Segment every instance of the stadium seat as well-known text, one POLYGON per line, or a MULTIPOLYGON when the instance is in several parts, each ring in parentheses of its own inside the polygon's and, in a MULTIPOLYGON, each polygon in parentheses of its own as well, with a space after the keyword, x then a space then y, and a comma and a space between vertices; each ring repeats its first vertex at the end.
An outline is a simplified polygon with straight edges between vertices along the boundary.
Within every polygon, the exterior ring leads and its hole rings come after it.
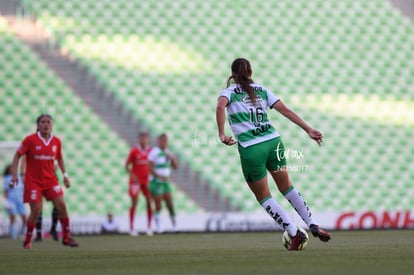
MULTIPOLYGON (((384 144, 396 150, 395 155, 404 155, 408 137, 413 135, 412 124, 406 127, 407 116, 396 117, 375 108, 369 109, 365 103, 374 95, 383 101, 401 100, 405 109, 414 99, 414 94, 410 92, 414 77, 413 55, 414 33, 411 22, 407 20, 385 1, 305 1, 249 1, 237 3, 229 0, 213 2, 199 0, 191 1, 104 1, 80 0, 56 3, 46 0, 22 1, 55 36, 62 36, 61 43, 129 110, 156 134, 167 131, 175 138, 171 140, 172 150, 180 153, 194 171, 199 172, 233 204, 242 209, 256 209, 250 202, 248 188, 239 189, 242 179, 236 149, 209 143, 210 137, 216 137, 214 107, 219 91, 223 87, 232 59, 243 54, 253 62, 254 78, 267 85, 286 102, 293 102, 293 108, 315 127, 323 129, 326 143, 320 148, 315 147, 297 127, 283 121, 283 117, 272 118, 288 145, 305 153, 304 163, 312 167, 304 173, 291 173, 292 182, 308 182, 316 190, 324 190, 323 199, 312 199, 314 208, 321 210, 337 210, 345 208, 351 210, 371 209, 382 202, 384 194, 376 193, 364 204, 365 193, 352 192, 353 185, 338 194, 338 190, 350 182, 363 182, 367 190, 376 188, 377 182, 384 178, 393 178, 397 189, 406 189, 407 179, 413 179, 413 169, 407 169, 404 163, 410 161, 406 158, 395 158, 395 169, 387 169, 389 162, 384 144), (156 41, 169 41, 162 46, 174 46, 189 52, 188 57, 180 54, 159 60, 137 60, 125 67, 118 65, 126 63, 115 54, 106 51, 118 38, 127 43, 145 43, 149 55, 157 46, 156 41), (82 23, 75 27, 65 24, 66 20, 56 19, 56 14, 76 22, 82 19, 82 23), (193 142, 196 129, 203 135, 200 139, 208 142, 193 142), (184 69, 190 61, 195 62, 200 70, 184 69), (156 71, 159 62, 165 64, 164 70, 156 71), (171 65, 178 73, 168 72, 165 68, 171 65), (141 68, 150 68, 150 72, 146 71, 141 68)), ((410 202, 399 200, 392 193, 388 208, 410 209, 410 202)), ((105 127, 93 128, 99 137, 105 127)), ((2 46, 6 53, 13 52, 15 48, 2 46)), ((86 119, 88 124, 96 125, 101 123, 86 119)), ((383 105, 392 109, 394 104, 383 105)), ((319 195, 311 192, 310 197, 319 195)), ((7 75, 14 74, 9 69, 7 75)))
MULTIPOLYGON (((4 88, 3 103, 0 108, 0 141, 20 141, 24 136, 33 132, 35 128, 35 117, 42 112, 47 112, 54 116, 56 133, 63 141, 67 169, 71 179, 73 188, 66 191, 68 206, 74 216, 83 216, 92 213, 105 216, 107 209, 114 208, 114 214, 123 214, 128 208, 128 204, 126 188, 128 181, 127 175, 124 170, 124 160, 130 148, 122 139, 113 133, 99 117, 90 110, 74 92, 67 88, 57 76, 47 68, 39 58, 22 42, 6 30, 0 29, 0 35, 5 43, 0 43, 0 53, 10 52, 7 55, 9 67, 0 74, 0 89, 4 88)), ((196 212, 200 209, 189 200, 187 196, 177 191, 180 195, 182 209, 178 206, 178 211, 187 211, 196 212)), ((34 3, 33 8, 43 6, 34 3)), ((46 212, 52 210, 47 206, 46 212)))

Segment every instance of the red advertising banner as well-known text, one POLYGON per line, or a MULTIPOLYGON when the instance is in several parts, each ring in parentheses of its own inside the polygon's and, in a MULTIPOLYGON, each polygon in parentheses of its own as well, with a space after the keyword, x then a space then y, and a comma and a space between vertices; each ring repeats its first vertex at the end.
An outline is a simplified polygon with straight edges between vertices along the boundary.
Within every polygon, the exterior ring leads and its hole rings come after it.
POLYGON ((414 228, 414 213, 409 211, 392 211, 374 212, 369 211, 365 212, 345 212, 338 216, 335 223, 335 230, 358 229, 405 229, 414 228))

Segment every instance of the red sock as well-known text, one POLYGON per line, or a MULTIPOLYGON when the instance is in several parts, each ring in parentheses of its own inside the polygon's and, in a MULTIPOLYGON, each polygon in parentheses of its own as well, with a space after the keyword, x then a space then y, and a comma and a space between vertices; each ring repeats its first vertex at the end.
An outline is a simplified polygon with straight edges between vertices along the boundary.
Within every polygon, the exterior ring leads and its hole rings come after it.
POLYGON ((69 239, 70 237, 70 223, 69 218, 59 218, 59 222, 60 221, 63 232, 63 239, 69 239))
POLYGON ((151 228, 152 215, 152 213, 153 215, 152 210, 150 206, 148 209, 147 207, 147 222, 148 228, 151 228))
POLYGON ((32 234, 34 229, 36 226, 36 224, 34 223, 32 223, 28 221, 26 223, 27 230, 26 231, 26 235, 25 242, 31 242, 32 238, 32 234))
POLYGON ((130 229, 131 231, 134 230, 134 220, 135 212, 135 208, 131 207, 129 210, 130 224, 130 229))

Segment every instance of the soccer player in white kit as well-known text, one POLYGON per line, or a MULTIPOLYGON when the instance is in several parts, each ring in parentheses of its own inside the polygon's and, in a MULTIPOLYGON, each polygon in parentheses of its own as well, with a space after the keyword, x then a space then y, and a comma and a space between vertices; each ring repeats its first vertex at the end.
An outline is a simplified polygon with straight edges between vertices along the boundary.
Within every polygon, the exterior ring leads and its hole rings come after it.
POLYGON ((280 99, 264 86, 254 83, 251 77, 252 71, 249 60, 243 58, 239 58, 233 61, 231 68, 232 73, 227 82, 227 88, 220 93, 217 104, 216 117, 219 137, 222 143, 230 146, 237 143, 243 172, 246 181, 259 202, 269 215, 290 235, 291 239, 289 250, 298 250, 302 243, 306 241, 306 237, 291 220, 285 211, 272 197, 267 183, 267 171, 270 172, 279 190, 286 198, 308 226, 314 236, 325 242, 330 240, 330 235, 316 224, 306 203, 301 195, 291 184, 286 166, 286 159, 284 155, 284 146, 280 136, 272 124, 266 112, 268 108, 275 109, 283 115, 306 131, 310 138, 321 144, 323 138, 322 133, 312 128, 307 124, 295 113, 284 105, 280 99), (237 142, 230 136, 225 135, 224 130, 226 109, 231 129, 236 137, 237 142))
POLYGON ((162 202, 164 200, 168 208, 174 232, 176 229, 176 223, 175 212, 173 204, 172 190, 170 181, 171 169, 177 169, 177 159, 168 148, 168 138, 166 134, 161 134, 158 138, 158 146, 153 148, 148 156, 150 173, 151 173, 150 186, 150 190, 155 202, 155 210, 154 219, 158 233, 163 233, 163 228, 160 219, 160 214, 162 202))

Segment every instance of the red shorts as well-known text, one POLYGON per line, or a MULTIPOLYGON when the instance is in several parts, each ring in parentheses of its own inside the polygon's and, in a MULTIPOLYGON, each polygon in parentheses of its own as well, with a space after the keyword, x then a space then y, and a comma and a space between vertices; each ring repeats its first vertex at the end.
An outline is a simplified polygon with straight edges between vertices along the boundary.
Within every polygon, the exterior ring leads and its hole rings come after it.
POLYGON ((63 191, 59 184, 53 185, 47 188, 42 188, 35 184, 25 184, 24 191, 24 202, 27 203, 31 203, 40 202, 42 201, 42 197, 43 195, 46 199, 46 200, 50 201, 60 196, 63 196, 63 191))
POLYGON ((145 184, 133 183, 134 184, 129 184, 129 196, 132 197, 138 197, 140 190, 144 195, 146 197, 148 197, 150 194, 149 188, 149 184, 145 184))

